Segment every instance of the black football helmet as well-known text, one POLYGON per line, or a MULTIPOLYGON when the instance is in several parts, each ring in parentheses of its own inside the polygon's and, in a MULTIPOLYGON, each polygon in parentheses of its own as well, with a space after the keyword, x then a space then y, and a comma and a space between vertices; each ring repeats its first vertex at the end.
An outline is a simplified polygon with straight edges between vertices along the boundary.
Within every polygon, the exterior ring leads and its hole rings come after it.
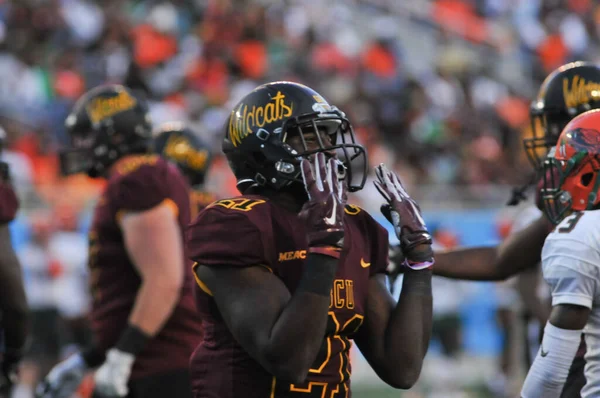
POLYGON ((125 155, 133 153, 146 153, 151 149, 152 128, 148 112, 148 106, 144 99, 136 95, 129 89, 120 85, 105 85, 94 88, 83 95, 77 102, 65 122, 70 141, 70 148, 61 151, 60 156, 61 173, 67 175, 85 172, 91 177, 101 177, 114 162, 125 155))
POLYGON ((528 158, 537 171, 541 170, 548 151, 556 145, 559 135, 568 122, 576 116, 591 109, 600 108, 600 67, 591 63, 579 61, 566 64, 553 71, 544 81, 540 88, 537 98, 532 102, 530 110, 532 137, 524 138, 524 144, 528 158))
POLYGON ((195 187, 203 184, 205 179, 206 174, 210 167, 212 160, 210 148, 187 127, 182 122, 169 122, 161 125, 157 128, 154 134, 154 151, 162 156, 166 159, 176 164, 191 186, 195 187))
POLYGON ((302 181, 299 163, 302 158, 321 152, 329 156, 335 153, 343 170, 349 191, 358 191, 365 185, 367 164, 366 151, 362 145, 357 144, 352 127, 345 114, 327 102, 320 94, 308 87, 294 82, 278 81, 259 86, 243 98, 233 109, 227 122, 225 136, 222 148, 237 179, 238 190, 243 193, 248 187, 257 185, 279 190, 302 181), (319 149, 309 150, 305 138, 306 133, 324 132, 329 135, 331 145, 325 145, 320 135, 316 133, 319 149), (304 147, 304 151, 297 152, 286 141, 295 134, 299 136, 304 147))

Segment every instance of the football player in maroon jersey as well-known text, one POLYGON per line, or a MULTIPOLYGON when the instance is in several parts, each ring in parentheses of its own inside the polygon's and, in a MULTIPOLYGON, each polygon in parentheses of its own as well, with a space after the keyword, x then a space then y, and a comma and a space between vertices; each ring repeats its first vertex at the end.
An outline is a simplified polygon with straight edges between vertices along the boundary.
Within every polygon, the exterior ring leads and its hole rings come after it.
POLYGON ((386 230, 361 208, 347 203, 346 192, 362 189, 366 175, 366 156, 363 147, 355 142, 352 127, 346 116, 311 88, 292 82, 275 82, 260 86, 244 97, 231 113, 226 129, 223 150, 236 177, 241 196, 217 201, 202 211, 186 233, 186 246, 192 260, 198 288, 197 300, 204 327, 204 338, 190 360, 194 397, 273 397, 346 397, 350 395, 350 349, 353 340, 380 378, 394 388, 410 388, 418 378, 429 341, 431 326, 431 268, 434 263, 430 237, 416 205, 403 188, 397 176, 381 165, 377 169, 377 187, 385 199, 383 210, 393 224, 406 256, 403 289, 398 302, 393 299, 386 285, 385 272, 388 261, 388 238, 386 230))
POLYGON ((108 183, 95 208, 90 234, 89 265, 92 305, 90 319, 95 345, 81 353, 72 356, 54 367, 39 388, 38 396, 52 398, 69 397, 77 387, 88 370, 95 369, 95 392, 96 396, 161 397, 187 397, 191 395, 188 365, 190 354, 198 342, 200 324, 193 298, 193 278, 183 250, 183 232, 190 219, 189 186, 177 168, 156 154, 151 154, 151 129, 145 101, 127 88, 119 85, 106 85, 90 90, 77 103, 66 121, 73 147, 61 153, 61 166, 64 174, 84 172, 93 177, 105 177, 108 183))
POLYGON ((192 213, 192 220, 205 207, 216 200, 216 196, 206 190, 204 186, 205 178, 210 168, 212 160, 212 155, 210 149, 206 143, 195 135, 191 129, 180 122, 168 122, 159 126, 154 133, 154 151, 178 166, 181 172, 188 182, 191 187, 190 198, 192 213))

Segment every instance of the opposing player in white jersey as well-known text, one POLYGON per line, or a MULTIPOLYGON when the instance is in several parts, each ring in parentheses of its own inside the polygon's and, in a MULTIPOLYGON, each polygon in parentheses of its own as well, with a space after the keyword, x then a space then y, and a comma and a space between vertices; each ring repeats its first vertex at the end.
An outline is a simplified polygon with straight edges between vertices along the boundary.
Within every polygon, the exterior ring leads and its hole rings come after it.
MULTIPOLYGON (((539 176, 543 174, 543 165, 547 152, 555 146, 564 127, 576 116, 592 109, 600 109, 600 97, 598 88, 600 84, 600 66, 587 62, 572 62, 559 67, 546 78, 531 106, 532 136, 524 140, 527 154, 539 176)), ((548 232, 553 228, 544 215, 520 230, 513 233, 497 247, 475 247, 454 249, 446 252, 436 252, 436 266, 433 274, 458 279, 495 281, 508 278, 524 271, 536 269, 541 260, 541 250, 548 232)), ((561 398, 579 398, 581 389, 586 380, 583 375, 585 344, 581 344, 578 354, 572 364, 569 376, 563 390, 561 398)), ((538 309, 539 319, 545 318, 543 303, 536 299, 533 306, 524 302, 525 307, 538 309)), ((539 207, 543 206, 536 197, 535 204, 539 207)), ((530 294, 529 298, 537 298, 530 294)), ((537 193, 540 187, 536 187, 537 193)))
POLYGON ((550 287, 552 296, 552 310, 545 328, 541 346, 525 381, 521 394, 523 398, 541 397, 546 398, 559 397, 580 343, 581 334, 584 333, 587 346, 585 373, 586 382, 581 392, 582 397, 600 397, 600 147, 600 110, 593 110, 582 114, 572 120, 562 132, 554 151, 549 154, 544 165, 544 182, 541 192, 546 215, 556 226, 547 238, 542 251, 542 267, 544 278, 550 287))

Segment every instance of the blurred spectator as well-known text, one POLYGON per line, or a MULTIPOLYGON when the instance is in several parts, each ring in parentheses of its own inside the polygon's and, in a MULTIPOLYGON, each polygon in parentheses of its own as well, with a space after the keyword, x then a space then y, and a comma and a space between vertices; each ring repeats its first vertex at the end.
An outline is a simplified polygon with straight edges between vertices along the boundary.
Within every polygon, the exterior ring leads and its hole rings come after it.
POLYGON ((17 135, 30 133, 52 154, 64 139, 62 123, 75 98, 84 90, 105 82, 124 82, 150 96, 152 117, 158 122, 178 118, 200 127, 199 132, 218 149, 218 135, 231 103, 249 88, 271 79, 295 79, 318 87, 359 126, 365 120, 371 132, 365 139, 389 142, 404 161, 401 168, 413 168, 421 183, 466 184, 508 183, 521 182, 510 173, 498 172, 512 165, 522 148, 506 136, 519 137, 528 104, 544 74, 561 63, 593 54, 598 45, 598 32, 594 18, 600 7, 589 1, 557 1, 554 7, 538 1, 517 1, 514 8, 505 0, 476 3, 456 0, 422 0, 410 7, 384 1, 334 2, 322 7, 308 0, 294 0, 285 6, 270 2, 207 1, 95 2, 84 0, 58 0, 40 3, 29 1, 3 4, 0 16, 0 115, 20 123, 17 135), (496 65, 508 53, 519 58, 520 72, 509 74, 496 65), (404 37, 402 25, 430 40, 420 44, 404 37), (411 57, 419 45, 422 60, 431 66, 420 69, 411 57), (471 149, 458 150, 460 144, 472 140, 471 149), (505 125, 500 135, 496 127, 499 120, 505 125), (532 84, 530 75, 539 80, 532 84))

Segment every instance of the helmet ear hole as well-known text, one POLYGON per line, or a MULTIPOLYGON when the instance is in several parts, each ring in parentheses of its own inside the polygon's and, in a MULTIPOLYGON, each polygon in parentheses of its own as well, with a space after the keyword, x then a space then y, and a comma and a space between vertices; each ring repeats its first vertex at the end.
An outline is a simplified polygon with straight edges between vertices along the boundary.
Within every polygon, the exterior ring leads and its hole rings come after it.
POLYGON ((585 174, 581 176, 581 184, 586 187, 591 183, 594 175, 594 173, 585 173, 585 174))

